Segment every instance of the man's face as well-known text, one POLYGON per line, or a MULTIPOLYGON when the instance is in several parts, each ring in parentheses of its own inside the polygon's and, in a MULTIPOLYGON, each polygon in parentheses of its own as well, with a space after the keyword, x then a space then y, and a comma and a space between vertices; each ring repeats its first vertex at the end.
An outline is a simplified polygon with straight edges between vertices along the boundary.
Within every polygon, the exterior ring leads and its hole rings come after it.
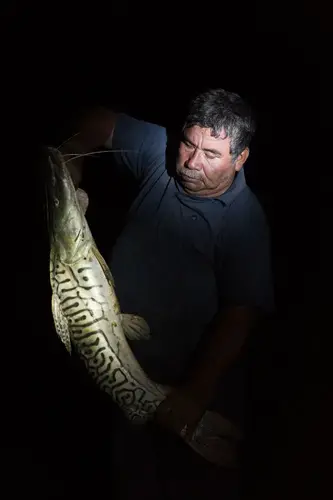
POLYGON ((182 140, 179 147, 178 156, 176 167, 177 176, 185 192, 192 195, 212 197, 218 196, 225 192, 232 183, 236 173, 241 169, 248 156, 248 149, 244 150, 235 161, 230 154, 230 138, 225 136, 224 130, 219 137, 211 136, 211 128, 202 128, 198 126, 194 126, 184 130, 182 140))

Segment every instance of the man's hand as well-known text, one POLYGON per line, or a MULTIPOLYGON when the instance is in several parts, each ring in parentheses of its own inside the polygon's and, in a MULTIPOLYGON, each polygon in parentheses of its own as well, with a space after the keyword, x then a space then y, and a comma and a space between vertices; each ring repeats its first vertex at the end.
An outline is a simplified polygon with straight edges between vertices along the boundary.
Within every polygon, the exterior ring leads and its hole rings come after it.
POLYGON ((89 199, 87 193, 83 190, 80 188, 78 188, 76 192, 77 198, 84 215, 85 215, 86 212, 88 208, 89 203, 89 199))
POLYGON ((186 441, 190 440, 198 424, 206 409, 205 405, 197 400, 195 398, 187 388, 175 388, 170 394, 160 405, 157 410, 155 417, 155 421, 164 428, 179 435, 186 441))
POLYGON ((207 337, 206 345, 202 346, 199 358, 188 375, 186 384, 179 388, 174 389, 157 410, 155 419, 157 423, 165 428, 178 434, 186 441, 190 440, 200 420, 214 397, 221 376, 237 358, 253 323, 254 312, 246 307, 234 307, 218 315, 207 337))

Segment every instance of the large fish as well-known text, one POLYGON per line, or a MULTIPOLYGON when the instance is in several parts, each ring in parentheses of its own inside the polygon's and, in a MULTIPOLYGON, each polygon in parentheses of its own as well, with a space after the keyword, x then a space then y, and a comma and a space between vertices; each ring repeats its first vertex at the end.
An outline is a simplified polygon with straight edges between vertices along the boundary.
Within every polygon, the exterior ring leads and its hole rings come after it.
MULTIPOLYGON (((149 379, 133 355, 126 338, 149 339, 149 327, 143 318, 130 314, 122 314, 116 295, 112 275, 106 263, 98 250, 91 233, 70 175, 60 151, 48 147, 48 165, 46 175, 48 225, 50 236, 50 277, 52 292, 52 310, 56 332, 70 353, 73 346, 99 388, 109 394, 128 419, 136 423, 144 423, 153 417, 158 406, 166 397, 171 388, 160 385, 149 379)), ((235 444, 241 436, 237 427, 217 413, 206 411, 188 444, 197 452, 209 461, 220 465, 233 465, 235 454, 235 444)))

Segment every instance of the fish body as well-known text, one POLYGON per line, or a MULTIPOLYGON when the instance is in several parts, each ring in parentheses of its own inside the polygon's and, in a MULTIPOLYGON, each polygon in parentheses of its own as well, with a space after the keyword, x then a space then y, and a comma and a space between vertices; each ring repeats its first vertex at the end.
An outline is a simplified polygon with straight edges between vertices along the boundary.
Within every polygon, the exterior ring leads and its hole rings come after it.
MULTIPOLYGON (((153 417, 159 405, 166 397, 171 388, 153 382, 142 369, 130 349, 127 338, 141 338, 143 342, 149 335, 149 327, 143 319, 134 315, 122 314, 116 295, 112 275, 105 261, 98 250, 78 200, 69 172, 61 155, 56 149, 48 148, 49 169, 47 175, 47 198, 50 241, 50 279, 52 291, 52 310, 56 332, 70 353, 73 346, 99 388, 109 394, 129 420, 135 423, 144 423, 153 417)), ((213 463, 226 465, 234 459, 233 449, 230 445, 230 439, 234 442, 240 438, 239 431, 231 422, 216 413, 207 411, 202 418, 192 438, 188 443, 194 450, 213 463)))
POLYGON ((65 331, 69 331, 70 341, 67 334, 60 336, 69 351, 71 341, 90 374, 101 390, 111 395, 113 399, 123 410, 131 420, 141 420, 145 421, 154 414, 158 405, 165 397, 166 391, 147 377, 135 359, 124 335, 119 305, 112 284, 107 279, 100 263, 101 258, 95 245, 90 245, 87 249, 85 256, 70 265, 60 261, 54 251, 51 254, 50 269, 53 297, 53 312, 58 311, 65 325, 65 331))

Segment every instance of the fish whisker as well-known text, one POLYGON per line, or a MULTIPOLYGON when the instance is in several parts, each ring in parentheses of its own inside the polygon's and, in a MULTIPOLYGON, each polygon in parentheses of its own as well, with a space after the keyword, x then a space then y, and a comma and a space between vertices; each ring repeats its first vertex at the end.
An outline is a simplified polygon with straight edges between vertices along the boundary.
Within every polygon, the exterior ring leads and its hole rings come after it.
POLYGON ((80 132, 78 132, 74 134, 68 138, 63 141, 57 148, 58 150, 62 147, 72 139, 80 134, 80 132))
POLYGON ((69 158, 64 162, 67 163, 81 157, 92 156, 94 156, 101 153, 105 153, 124 152, 137 152, 138 154, 138 150, 126 150, 120 149, 118 150, 103 150, 80 154, 72 153, 67 153, 62 155, 64 158, 69 156, 72 158, 69 158))

